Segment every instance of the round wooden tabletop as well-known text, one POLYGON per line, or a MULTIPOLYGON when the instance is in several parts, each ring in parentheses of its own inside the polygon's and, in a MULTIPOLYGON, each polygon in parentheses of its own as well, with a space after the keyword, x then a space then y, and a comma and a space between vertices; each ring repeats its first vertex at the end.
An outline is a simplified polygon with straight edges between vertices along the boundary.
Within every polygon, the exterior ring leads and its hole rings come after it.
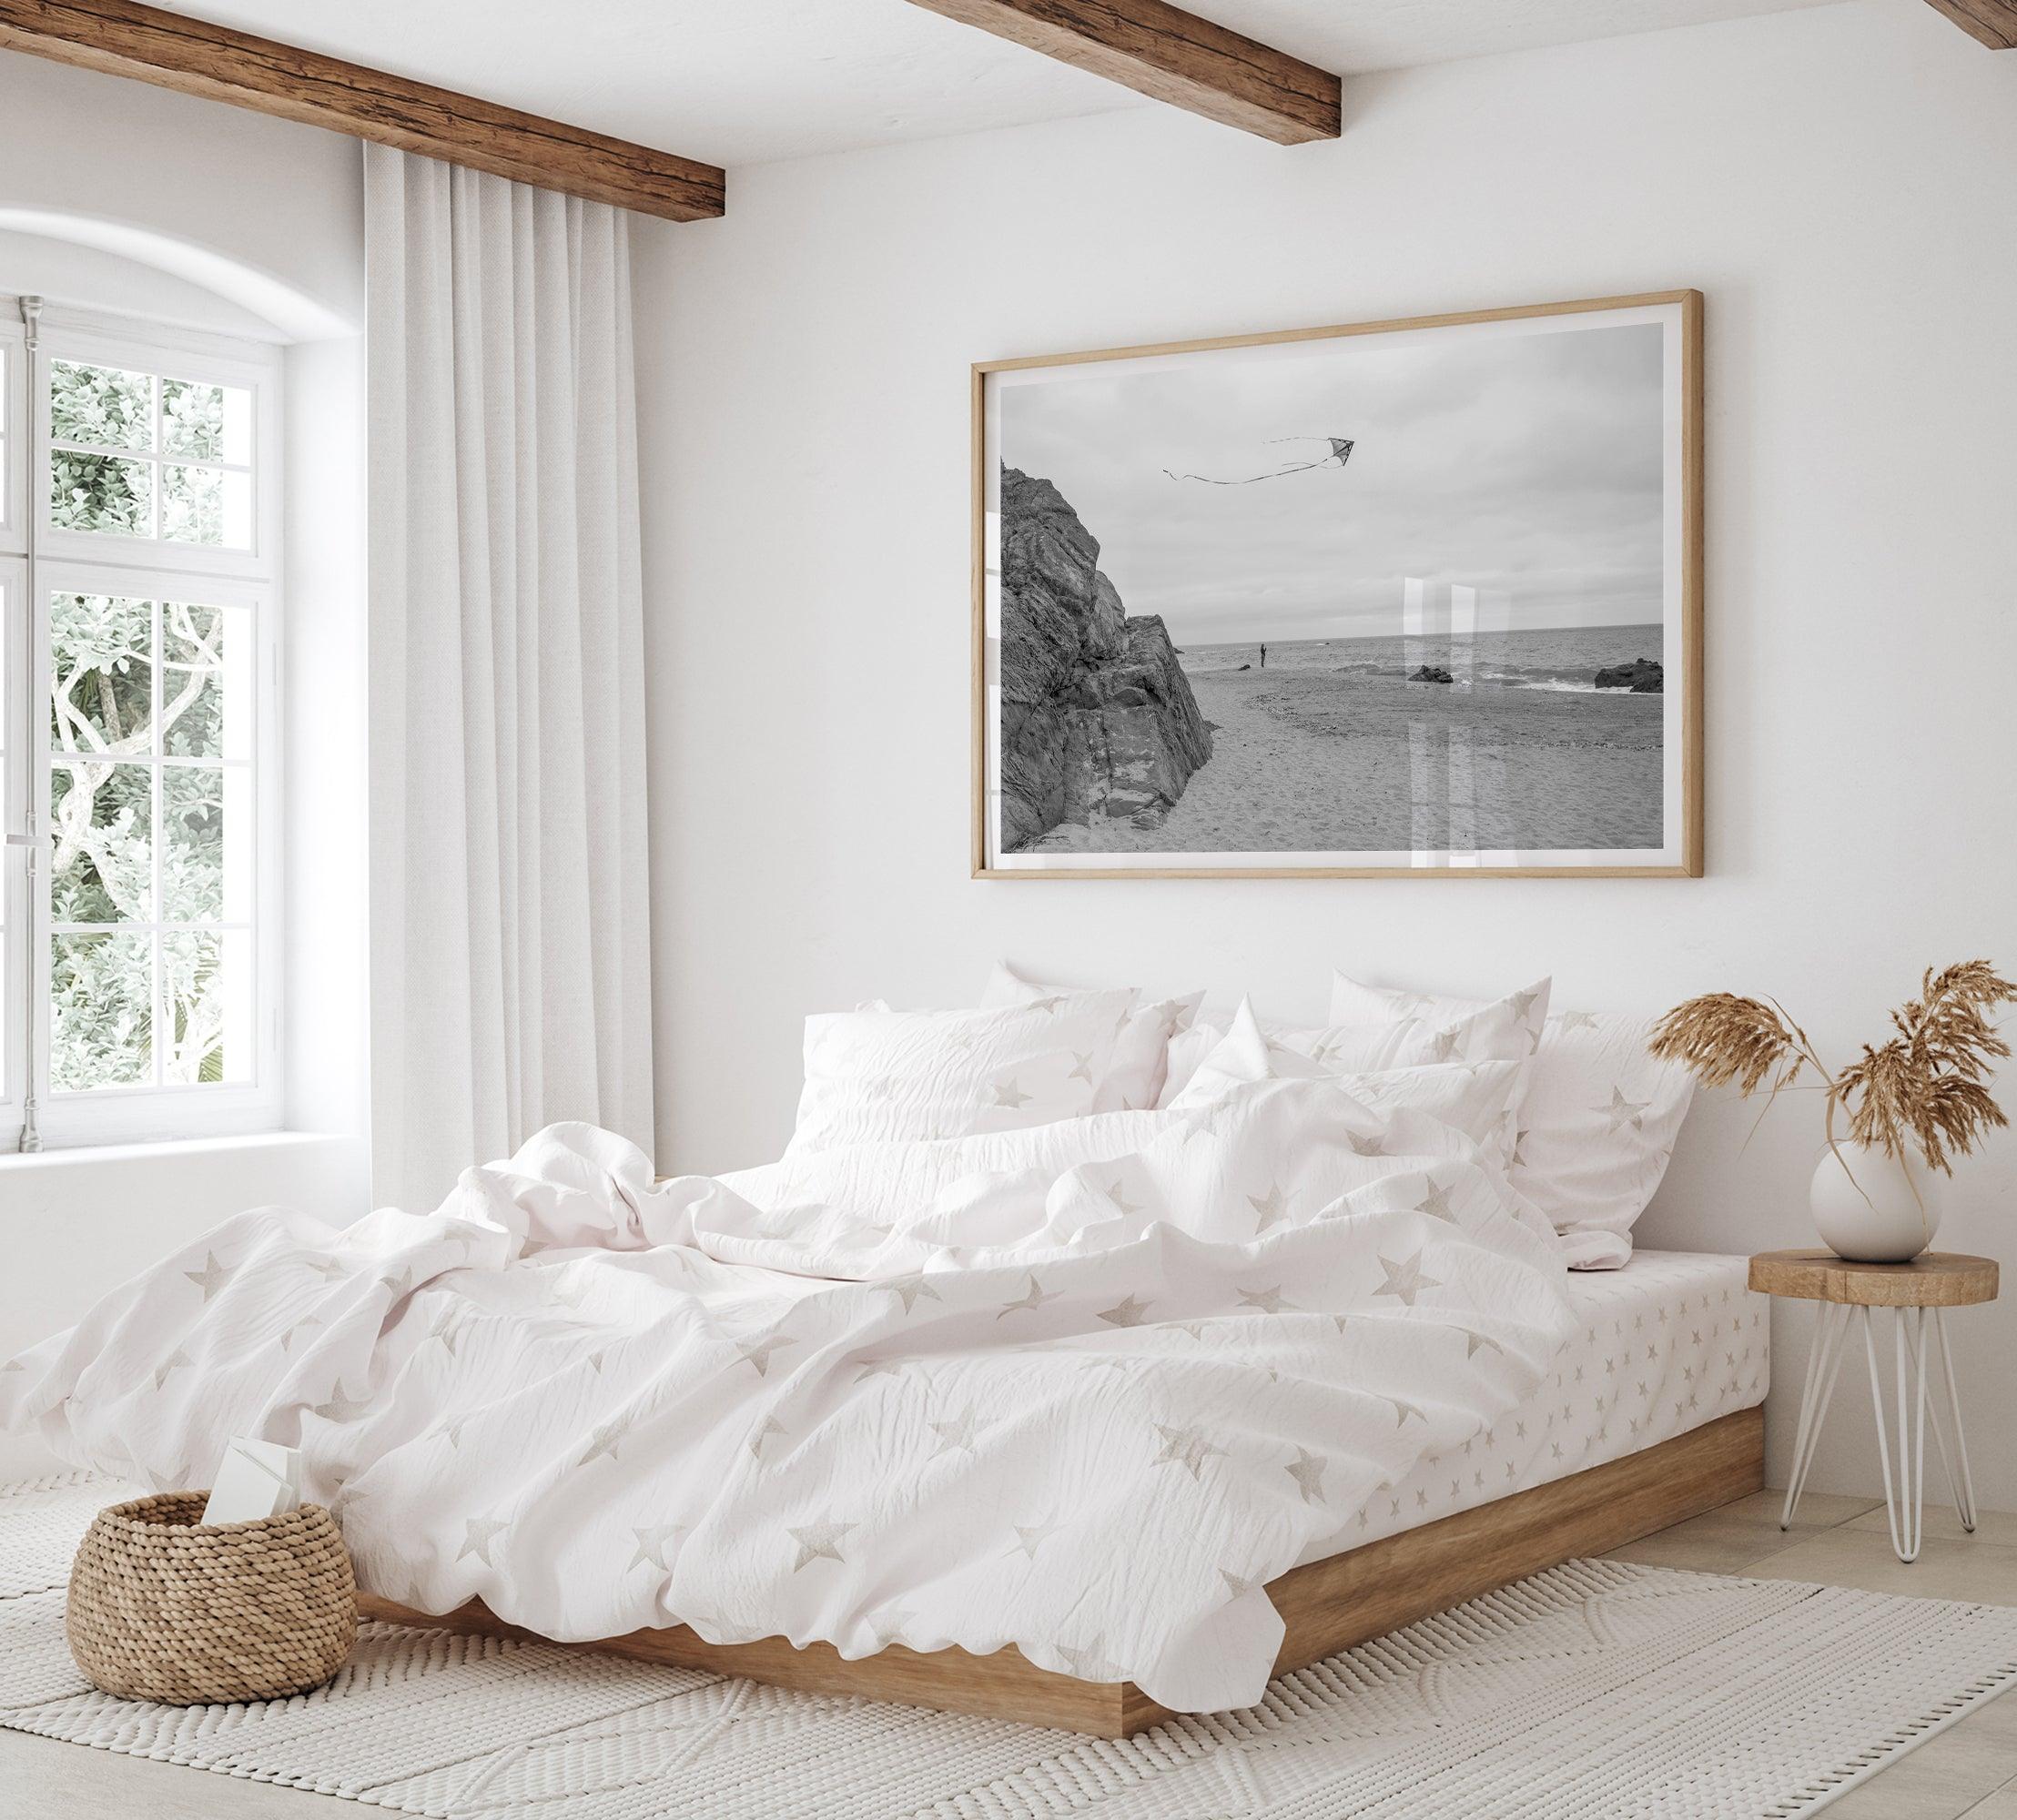
POLYGON ((1866 1263, 1845 1260, 1824 1249, 1794 1249, 1755 1254, 1749 1260, 1748 1288, 1770 1295, 1870 1307, 1958 1307, 1991 1301, 1999 1294, 1999 1266, 1993 1259, 1929 1251, 1905 1264, 1866 1263))

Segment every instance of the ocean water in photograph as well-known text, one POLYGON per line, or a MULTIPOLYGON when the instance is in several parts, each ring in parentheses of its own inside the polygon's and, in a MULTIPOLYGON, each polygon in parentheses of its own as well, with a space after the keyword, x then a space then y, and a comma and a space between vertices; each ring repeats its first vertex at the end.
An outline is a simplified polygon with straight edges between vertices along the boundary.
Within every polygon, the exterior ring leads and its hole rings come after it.
POLYGON ((1211 753, 1165 814, 1059 823, 1021 850, 1168 854, 1420 852, 1439 853, 1658 849, 1663 840, 1663 694, 1596 685, 1597 672, 1661 660, 1661 627, 1635 625, 1283 642, 1258 643, 1182 645, 1177 656, 1211 733, 1211 753), (1424 668, 1450 681, 1411 680, 1424 668))

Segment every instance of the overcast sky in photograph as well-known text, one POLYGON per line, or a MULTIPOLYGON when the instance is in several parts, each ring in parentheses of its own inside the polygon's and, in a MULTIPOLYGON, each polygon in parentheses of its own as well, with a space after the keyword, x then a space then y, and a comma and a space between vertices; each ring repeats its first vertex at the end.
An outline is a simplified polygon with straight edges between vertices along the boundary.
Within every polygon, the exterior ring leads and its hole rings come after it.
POLYGON ((1038 382, 1000 387, 998 445, 1003 462, 1053 482, 1101 546, 1100 562, 1130 614, 1161 613, 1178 644, 1398 633, 1404 582, 1411 576, 1504 592, 1513 629, 1656 622, 1662 617, 1662 329, 1653 323, 1485 336, 1453 329, 1401 339, 1373 336, 1191 356, 1180 366, 1058 370, 1038 382), (1354 439, 1351 460, 1248 485, 1215 485, 1163 472, 1238 480, 1325 455, 1324 436, 1354 439))

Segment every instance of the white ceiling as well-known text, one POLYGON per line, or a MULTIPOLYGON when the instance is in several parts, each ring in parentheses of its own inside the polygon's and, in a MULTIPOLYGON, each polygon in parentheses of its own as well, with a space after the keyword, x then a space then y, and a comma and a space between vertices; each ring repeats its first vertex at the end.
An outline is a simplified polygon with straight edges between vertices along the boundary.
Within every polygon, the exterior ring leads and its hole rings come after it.
MULTIPOLYGON (((173 0, 174 9, 716 164, 735 166, 1150 105, 1114 85, 897 0, 173 0)), ((1828 0, 1184 0, 1191 10, 1341 74, 1353 74, 1828 4, 1828 0)))

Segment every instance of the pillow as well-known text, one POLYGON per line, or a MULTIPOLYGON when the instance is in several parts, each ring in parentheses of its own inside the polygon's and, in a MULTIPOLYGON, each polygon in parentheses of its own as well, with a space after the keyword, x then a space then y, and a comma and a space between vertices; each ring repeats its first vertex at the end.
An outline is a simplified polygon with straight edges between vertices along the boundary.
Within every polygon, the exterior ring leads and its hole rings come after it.
MULTIPOLYGON (((1546 1017, 1525 1095, 1519 1107, 1511 1174, 1515 1186, 1545 1212, 1563 1239, 1571 1269, 1613 1269, 1629 1261, 1631 1228, 1657 1188, 1693 1094, 1693 1077, 1683 1067, 1657 1060, 1647 1050, 1656 1018, 1571 1010, 1546 1017)), ((1363 1016, 1383 1005, 1394 1015, 1455 1016, 1476 1002, 1370 987, 1340 973, 1333 976, 1333 1016, 1363 1016)))
POLYGON ((1049 996, 1029 1006, 1000 1010, 858 1011, 814 1015, 805 1021, 805 1078, 795 1132, 786 1154, 856 1143, 938 1138, 1030 1127, 1087 1115, 1136 995, 1127 990, 1049 996))
POLYGON ((1242 1001, 1226 1035, 1201 1063, 1182 1091, 1170 1102, 1172 1111, 1204 1104, 1238 1087, 1261 1080, 1330 1077, 1373 1107, 1400 1110, 1428 1094, 1436 1117, 1472 1137, 1489 1161, 1507 1179, 1517 1111, 1530 1062, 1509 1057, 1457 1064, 1423 1064, 1370 1070, 1338 1065, 1269 1036, 1247 1002, 1242 1001))
MULTIPOLYGON (((1303 1030, 1258 1024, 1265 1039, 1322 1064, 1323 1073, 1354 1073, 1447 1063, 1525 1060, 1540 1042, 1551 984, 1545 979, 1503 1000, 1475 1003, 1441 1014, 1404 1012, 1397 1016, 1383 1006, 1368 1014, 1333 1015, 1329 1027, 1303 1030)), ((1220 1038, 1206 1018, 1171 1043, 1161 1106, 1171 1104, 1220 1038)))
POLYGON ((1173 1037, 1168 1046, 1164 1080, 1156 1103, 1159 1108, 1168 1108, 1181 1095, 1204 1060, 1229 1034, 1231 1022, 1223 1013, 1199 1012, 1189 1027, 1173 1037))
MULTIPOLYGON (((1156 1106, 1164 1084, 1171 1038, 1190 1027, 1204 997, 1201 993, 1134 1005, 1118 1035, 1107 1071, 1095 1088, 1093 1111, 1143 1110, 1156 1106)), ((1030 1005, 1056 996, 1073 996, 1070 989, 1040 983, 1019 974, 1005 962, 997 961, 980 1001, 985 1009, 1030 1005)))

